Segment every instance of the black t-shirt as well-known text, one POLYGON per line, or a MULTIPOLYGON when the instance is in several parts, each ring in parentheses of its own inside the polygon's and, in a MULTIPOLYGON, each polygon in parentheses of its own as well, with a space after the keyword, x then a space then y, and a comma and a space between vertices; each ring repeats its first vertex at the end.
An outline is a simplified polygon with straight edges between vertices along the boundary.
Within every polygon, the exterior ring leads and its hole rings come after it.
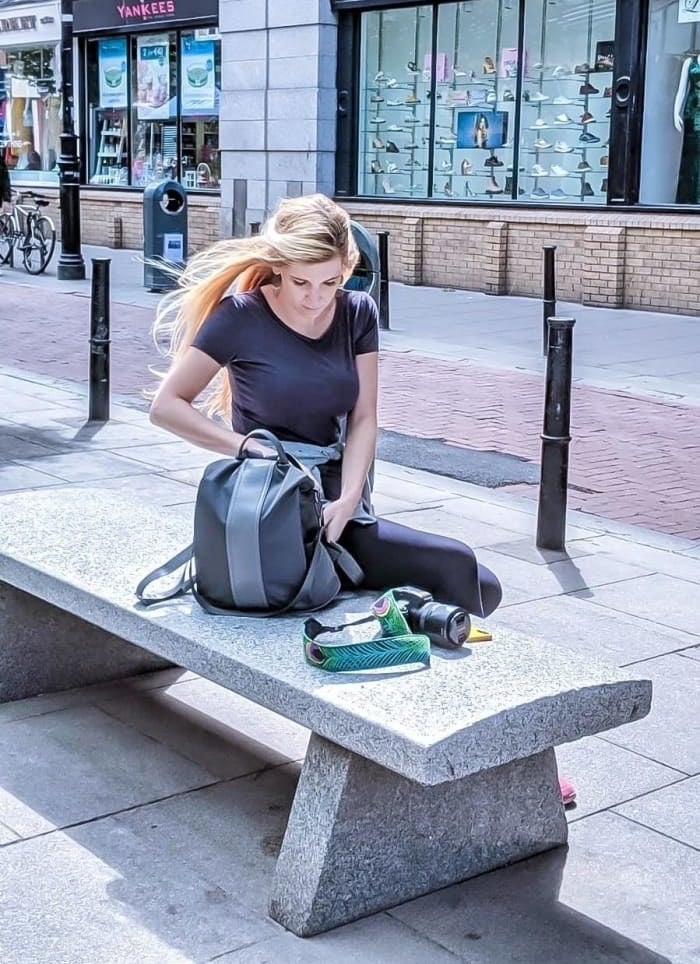
POLYGON ((334 318, 326 332, 318 339, 307 337, 293 330, 275 315, 260 289, 225 298, 203 323, 192 344, 228 369, 232 384, 232 428, 243 435, 256 428, 268 428, 282 440, 328 445, 338 440, 341 421, 355 406, 359 391, 355 356, 378 350, 377 309, 371 298, 365 293, 342 289, 338 294, 334 318))

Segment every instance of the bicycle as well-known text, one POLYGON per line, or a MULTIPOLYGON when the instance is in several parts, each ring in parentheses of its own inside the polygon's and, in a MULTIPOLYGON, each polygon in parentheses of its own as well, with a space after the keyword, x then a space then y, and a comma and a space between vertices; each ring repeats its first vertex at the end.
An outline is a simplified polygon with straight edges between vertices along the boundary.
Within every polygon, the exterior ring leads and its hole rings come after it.
POLYGON ((21 249, 24 268, 29 274, 37 275, 43 272, 50 262, 55 249, 56 239, 56 230, 51 218, 40 213, 42 208, 49 205, 49 200, 30 191, 18 192, 12 213, 0 215, 0 264, 14 263, 14 248, 21 249), (31 208, 24 203, 26 198, 34 202, 31 208))

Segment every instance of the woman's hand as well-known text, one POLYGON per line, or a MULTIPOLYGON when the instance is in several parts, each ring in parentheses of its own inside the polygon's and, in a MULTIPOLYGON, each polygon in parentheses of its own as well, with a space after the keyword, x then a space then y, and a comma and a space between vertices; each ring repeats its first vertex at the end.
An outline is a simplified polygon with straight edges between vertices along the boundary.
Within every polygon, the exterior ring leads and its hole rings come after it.
POLYGON ((329 502, 324 506, 323 513, 323 520, 326 532, 326 537, 329 542, 337 542, 340 538, 348 522, 351 518, 356 507, 341 498, 335 501, 329 502))

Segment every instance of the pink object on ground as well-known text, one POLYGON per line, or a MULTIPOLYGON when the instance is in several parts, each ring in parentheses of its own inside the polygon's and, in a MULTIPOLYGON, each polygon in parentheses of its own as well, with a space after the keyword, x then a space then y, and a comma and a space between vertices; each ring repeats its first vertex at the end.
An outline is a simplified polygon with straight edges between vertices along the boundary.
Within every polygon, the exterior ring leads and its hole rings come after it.
POLYGON ((559 784, 562 800, 565 807, 570 805, 576 801, 576 791, 572 783, 567 779, 559 776, 559 784))

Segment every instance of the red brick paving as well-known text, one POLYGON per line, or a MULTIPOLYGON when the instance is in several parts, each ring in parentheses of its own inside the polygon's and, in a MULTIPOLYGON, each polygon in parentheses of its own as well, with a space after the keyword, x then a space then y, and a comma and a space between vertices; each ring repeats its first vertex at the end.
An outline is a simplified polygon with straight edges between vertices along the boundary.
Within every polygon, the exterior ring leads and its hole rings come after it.
MULTIPOLYGON (((692 539, 700 539, 700 408, 578 385, 573 389, 569 503, 570 507, 692 539)), ((386 351, 381 360, 380 426, 424 438, 439 438, 475 449, 508 453, 538 461, 543 405, 543 381, 537 376, 386 351)), ((78 296, 51 292, 0 282, 0 363, 45 375, 85 382, 87 378, 89 299, 78 296)), ((112 304, 112 391, 141 398, 144 388, 154 386, 147 367, 159 361, 150 338, 151 310, 128 305, 112 304)), ((535 498, 537 486, 519 485, 508 489, 535 498)))

